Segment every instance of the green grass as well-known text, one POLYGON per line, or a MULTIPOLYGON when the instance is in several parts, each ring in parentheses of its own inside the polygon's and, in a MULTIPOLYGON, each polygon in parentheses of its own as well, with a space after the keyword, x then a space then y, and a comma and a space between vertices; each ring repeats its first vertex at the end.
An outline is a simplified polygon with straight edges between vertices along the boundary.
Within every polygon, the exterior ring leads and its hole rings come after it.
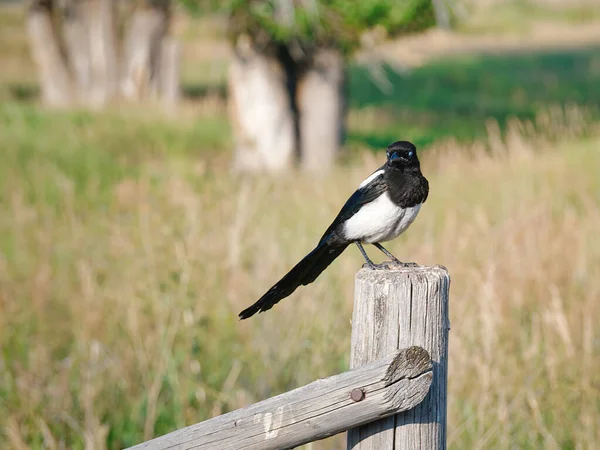
POLYGON ((33 106, 7 102, 0 105, 0 128, 3 138, 3 162, 0 166, 0 178, 11 182, 28 178, 31 183, 30 195, 54 196, 61 188, 48 183, 48 179, 62 174, 74 183, 75 192, 86 195, 85 186, 94 186, 100 193, 105 192, 125 177, 134 175, 147 163, 160 161, 175 164, 179 161, 203 161, 220 154, 231 145, 228 124, 220 117, 203 119, 199 121, 184 120, 179 122, 165 120, 158 114, 147 114, 135 109, 125 114, 110 112, 100 114, 84 111, 62 112, 47 112, 33 106))
MULTIPOLYGON (((319 180, 294 172, 279 178, 240 176, 229 171, 231 136, 223 108, 195 108, 190 100, 176 119, 164 117, 153 105, 108 110, 104 113, 51 111, 38 107, 32 71, 22 72, 23 60, 13 58, 0 91, 0 248, 0 443, 11 448, 120 448, 251 403, 347 369, 354 275, 362 260, 357 251, 349 250, 318 279, 268 313, 240 323, 236 316, 311 248, 349 193, 381 162, 381 147, 402 137, 429 148, 420 153, 432 193, 412 229, 390 245, 393 252, 424 264, 446 264, 452 276, 449 399, 449 448, 592 449, 600 442, 600 333, 596 324, 600 313, 600 239, 600 159, 598 131, 600 49, 570 51, 488 55, 444 59, 403 74, 386 69, 392 90, 379 90, 364 67, 351 66, 348 160, 327 177, 319 180)), ((189 99, 223 93, 220 62, 213 73, 195 73, 208 67, 193 61, 184 72, 189 99)), ((345 448, 343 437, 335 437, 312 448, 345 448)), ((11 49, 22 48, 24 40, 17 35, 11 49)), ((19 28, 11 15, 11 33, 19 28)))
MULTIPOLYGON (((479 55, 456 57, 430 63, 402 75, 389 67, 384 68, 389 85, 387 90, 380 88, 366 67, 352 66, 350 73, 350 106, 357 110, 383 108, 388 117, 383 127, 377 119, 371 124, 358 114, 356 121, 357 130, 350 130, 349 142, 363 143, 375 148, 381 148, 398 136, 409 136, 419 145, 429 145, 438 140, 450 137, 466 142, 485 137, 487 120, 494 118, 504 130, 510 118, 535 122, 536 115, 550 106, 576 105, 589 111, 592 118, 600 119, 600 48, 587 48, 578 50, 530 53, 509 53, 494 55, 479 55)), ((549 134, 553 131, 538 129, 542 134, 549 134)))
MULTIPOLYGON (((354 273, 362 262, 358 251, 347 251, 319 280, 265 314, 239 323, 236 314, 255 299, 312 246, 348 194, 379 162, 381 155, 362 154, 317 183, 311 177, 293 174, 294 179, 240 177, 228 171, 221 152, 228 146, 223 123, 168 122, 151 115, 114 113, 50 112, 26 105, 2 105, 0 129, 5 144, 0 166, 0 438, 11 446, 84 448, 86 442, 118 449, 347 369, 354 273)), ((597 238, 600 197, 598 138, 579 139, 558 145, 526 138, 510 128, 505 141, 494 135, 493 153, 454 143, 422 154, 424 170, 432 186, 431 196, 412 230, 391 245, 392 252, 426 264, 444 263, 452 273, 449 424, 450 448, 500 447, 541 448, 590 448, 600 439, 597 329, 600 250, 597 238)), ((343 448, 343 436, 316 444, 318 448, 343 448)), ((547 122, 556 129, 566 129, 563 121, 547 122)))

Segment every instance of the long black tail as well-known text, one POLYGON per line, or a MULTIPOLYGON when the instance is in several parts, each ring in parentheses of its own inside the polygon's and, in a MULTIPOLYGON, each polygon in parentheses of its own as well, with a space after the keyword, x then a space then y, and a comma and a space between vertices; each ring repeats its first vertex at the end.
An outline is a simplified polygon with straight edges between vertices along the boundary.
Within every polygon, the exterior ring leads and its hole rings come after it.
POLYGON ((244 310, 239 315, 240 319, 245 319, 250 317, 259 312, 263 312, 270 309, 277 303, 284 298, 292 294, 299 286, 308 284, 312 282, 344 251, 348 244, 330 244, 322 242, 295 266, 279 281, 264 294, 256 303, 244 310))

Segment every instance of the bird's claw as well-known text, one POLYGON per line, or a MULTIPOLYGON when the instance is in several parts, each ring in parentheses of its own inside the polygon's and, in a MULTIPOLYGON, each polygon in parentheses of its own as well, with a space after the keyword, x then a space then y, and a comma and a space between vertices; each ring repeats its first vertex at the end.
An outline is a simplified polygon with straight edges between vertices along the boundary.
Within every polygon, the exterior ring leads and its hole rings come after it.
POLYGON ((367 268, 373 270, 391 270, 394 268, 408 268, 419 267, 419 264, 412 262, 404 262, 397 260, 391 261, 385 261, 379 264, 365 262, 363 265, 362 268, 367 268))
POLYGON ((414 262, 404 262, 397 260, 393 260, 395 261, 391 261, 387 264, 395 265, 393 266, 399 267, 403 267, 407 268, 412 267, 416 267, 420 266, 416 263, 414 262))
POLYGON ((390 270, 390 269, 389 265, 385 262, 380 264, 369 263, 367 262, 363 264, 362 268, 367 268, 373 270, 390 270))
POLYGON ((399 261, 386 261, 379 264, 371 264, 365 263, 362 268, 368 268, 372 270, 391 270, 394 268, 410 268, 419 267, 418 263, 410 262, 403 262, 399 261))
POLYGON ((418 263, 412 262, 402 262, 398 261, 398 264, 404 267, 418 267, 419 265, 418 263))

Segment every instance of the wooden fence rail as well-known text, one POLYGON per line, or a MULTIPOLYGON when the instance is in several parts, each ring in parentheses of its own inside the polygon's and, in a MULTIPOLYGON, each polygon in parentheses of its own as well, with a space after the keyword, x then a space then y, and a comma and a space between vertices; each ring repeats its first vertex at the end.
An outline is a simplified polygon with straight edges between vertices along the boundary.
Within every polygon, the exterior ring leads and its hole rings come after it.
POLYGON ((401 267, 391 266, 390 270, 363 269, 357 273, 352 331, 351 370, 313 383, 252 405, 176 431, 132 447, 139 450, 176 449, 258 449, 262 450, 291 448, 348 430, 348 450, 410 450, 420 448, 440 450, 446 447, 446 408, 449 275, 444 267, 401 267))
POLYGON ((420 347, 409 347, 370 364, 327 378, 319 380, 302 387, 249 406, 185 428, 136 446, 135 449, 259 449, 263 450, 291 448, 341 432, 353 427, 412 408, 426 397, 432 378, 432 367, 428 353, 420 347))

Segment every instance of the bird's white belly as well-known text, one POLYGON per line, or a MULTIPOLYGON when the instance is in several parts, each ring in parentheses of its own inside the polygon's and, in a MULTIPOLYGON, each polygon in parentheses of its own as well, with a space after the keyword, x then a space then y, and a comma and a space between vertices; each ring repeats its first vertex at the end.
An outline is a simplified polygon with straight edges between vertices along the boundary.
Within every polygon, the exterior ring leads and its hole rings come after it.
POLYGON ((407 229, 415 219, 420 209, 421 204, 408 208, 400 208, 393 203, 386 192, 374 201, 364 206, 344 224, 344 234, 347 239, 367 243, 385 242, 394 239, 407 229))

